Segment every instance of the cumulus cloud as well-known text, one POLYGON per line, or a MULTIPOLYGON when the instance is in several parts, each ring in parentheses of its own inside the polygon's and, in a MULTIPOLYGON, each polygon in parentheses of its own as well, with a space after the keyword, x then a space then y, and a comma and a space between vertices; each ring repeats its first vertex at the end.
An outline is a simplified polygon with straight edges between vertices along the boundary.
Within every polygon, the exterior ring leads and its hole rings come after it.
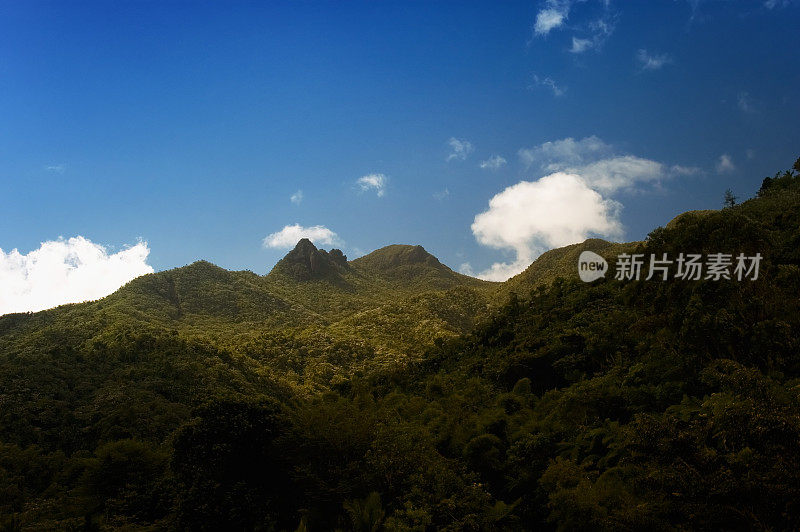
POLYGON ((300 205, 303 200, 304 196, 303 191, 298 189, 295 193, 290 196, 290 199, 291 203, 296 205, 300 205))
POLYGON ((508 161, 503 157, 498 155, 494 155, 488 159, 481 162, 479 165, 482 169, 496 170, 505 165, 508 161))
POLYGON ((567 89, 562 86, 559 86, 552 78, 548 77, 541 77, 535 74, 532 77, 532 83, 527 87, 530 89, 537 87, 544 87, 548 89, 552 92, 555 97, 563 96, 567 89))
MULTIPOLYGON (((585 240, 591 234, 608 237, 622 236, 622 227, 618 219, 618 213, 621 206, 615 201, 603 198, 600 193, 590 188, 581 176, 558 172, 533 181, 522 181, 501 191, 489 201, 489 208, 475 217, 471 229, 479 243, 493 248, 512 250, 517 257, 511 262, 493 264, 490 268, 477 275, 483 279, 501 281, 523 271, 534 258, 550 247, 558 247, 585 240)), ((462 270, 468 269, 468 265, 462 265, 462 270)))
POLYGON ((340 245, 343 243, 336 233, 324 226, 320 225, 305 227, 299 224, 285 225, 282 230, 268 235, 263 241, 263 247, 283 249, 289 249, 294 247, 301 239, 306 238, 318 245, 340 245))
POLYGON ((80 236, 43 242, 38 249, 22 254, 16 248, 7 253, 0 249, 0 315, 13 312, 39 311, 60 305, 98 299, 107 296, 124 284, 138 276, 153 272, 153 268, 146 263, 150 251, 147 242, 141 242, 112 254, 105 247, 80 236))
POLYGON ((378 197, 382 197, 385 195, 388 179, 383 173, 375 173, 363 176, 355 182, 362 192, 366 192, 371 190, 375 191, 378 197))
POLYGON ((636 59, 642 71, 653 71, 661 69, 663 66, 672 62, 671 56, 667 54, 653 54, 644 49, 639 49, 636 55, 636 59))
POLYGON ((470 153, 474 151, 474 146, 468 140, 452 137, 447 141, 451 149, 451 153, 447 156, 446 161, 450 161, 454 159, 459 160, 465 160, 470 153))
POLYGON ((716 165, 716 171, 721 174, 731 172, 737 169, 730 155, 726 154, 719 155, 716 165))
POLYGON ((676 165, 668 166, 656 161, 619 152, 595 135, 578 140, 567 138, 519 150, 519 156, 527 171, 542 177, 536 180, 525 180, 505 189, 490 200, 488 210, 477 215, 471 228, 476 240, 481 244, 514 253, 513 261, 496 263, 486 270, 475 274, 469 264, 463 264, 460 271, 486 279, 502 281, 522 271, 546 249, 580 242, 591 236, 614 238, 622 237, 624 232, 618 216, 623 205, 612 197, 617 193, 638 191, 644 186, 658 185, 661 181, 677 176, 688 176, 700 174, 701 170, 695 167, 676 165))

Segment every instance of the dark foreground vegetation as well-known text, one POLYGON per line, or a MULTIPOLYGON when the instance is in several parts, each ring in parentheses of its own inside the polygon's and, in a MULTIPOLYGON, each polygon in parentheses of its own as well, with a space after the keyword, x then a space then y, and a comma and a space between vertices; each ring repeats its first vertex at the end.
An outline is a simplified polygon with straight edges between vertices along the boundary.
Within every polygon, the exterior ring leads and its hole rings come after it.
POLYGON ((792 170, 765 180, 757 198, 721 210, 685 214, 636 245, 640 253, 762 253, 761 273, 756 281, 617 281, 610 276, 589 285, 561 276, 551 284, 520 290, 487 313, 488 291, 502 292, 503 287, 480 285, 457 276, 415 248, 401 247, 357 263, 332 252, 320 259, 311 248, 294 251, 325 261, 322 270, 284 263, 284 275, 262 292, 262 277, 200 265, 181 273, 153 275, 103 301, 0 319, 0 530, 629 530, 800 530, 800 160, 792 170), (324 291, 327 307, 312 308, 312 286, 324 291), (365 315, 354 313, 364 301, 384 298, 365 315), (304 293, 308 303, 285 302, 292 289, 304 293), (421 288, 400 298, 397 289, 413 281, 421 288), (292 325, 274 317, 292 312, 301 317, 292 325), (402 356, 402 341, 414 355, 402 356), (268 306, 272 317, 257 314, 268 306))

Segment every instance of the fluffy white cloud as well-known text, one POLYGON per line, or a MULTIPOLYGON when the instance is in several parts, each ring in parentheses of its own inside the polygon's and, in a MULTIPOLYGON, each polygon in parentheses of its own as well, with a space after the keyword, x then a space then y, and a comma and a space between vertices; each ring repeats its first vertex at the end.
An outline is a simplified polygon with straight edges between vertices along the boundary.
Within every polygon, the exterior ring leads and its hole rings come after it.
POLYGON ((301 239, 306 238, 318 245, 341 245, 342 243, 337 234, 324 226, 320 225, 305 227, 299 224, 285 225, 282 230, 268 235, 263 241, 264 247, 272 248, 287 249, 293 248, 301 239))
POLYGON ((482 169, 496 170, 505 165, 508 161, 503 157, 498 155, 494 155, 488 159, 481 162, 479 165, 482 169))
POLYGON ((446 161, 450 161, 454 159, 459 160, 465 160, 470 153, 474 151, 474 146, 468 140, 452 137, 447 141, 451 149, 451 153, 447 156, 446 161))
MULTIPOLYGON (((496 195, 489 201, 489 209, 477 215, 470 229, 480 244, 513 252, 516 258, 510 262, 498 262, 476 276, 484 279, 502 281, 522 271, 545 250, 580 242, 592 235, 613 238, 622 237, 624 232, 618 216, 623 205, 611 198, 616 192, 635 191, 643 184, 651 186, 671 177, 696 175, 702 172, 698 168, 676 165, 669 167, 659 162, 627 154, 616 153, 613 147, 594 135, 578 140, 567 138, 520 150, 518 155, 528 171, 545 176, 535 181, 521 181, 496 195)), ((473 274, 470 264, 463 264, 461 272, 473 274)))
POLYGON ((357 185, 363 193, 370 190, 375 190, 378 197, 382 197, 385 195, 388 179, 384 174, 378 173, 363 176, 356 181, 357 185))
POLYGON ((534 33, 541 36, 546 35, 552 30, 564 25, 568 16, 571 5, 571 0, 547 0, 543 8, 539 10, 536 16, 534 24, 534 33))
POLYGON ((537 87, 544 87, 552 91, 553 95, 557 97, 563 96, 567 89, 558 85, 552 78, 548 77, 540 77, 535 74, 532 77, 533 83, 527 87, 530 89, 537 87))
POLYGON ((296 205, 300 205, 303 200, 304 196, 302 189, 297 191, 289 197, 291 198, 290 199, 291 203, 296 205))
POLYGON ((534 30, 537 35, 546 35, 553 29, 562 25, 567 17, 567 11, 556 8, 547 8, 539 11, 537 14, 534 26, 534 30))
POLYGON ((138 276, 153 272, 153 268, 146 263, 149 252, 147 242, 141 242, 112 254, 106 248, 80 236, 72 238, 43 242, 38 249, 22 254, 16 248, 7 253, 0 249, 0 315, 13 312, 39 311, 63 304, 99 299, 112 293, 124 284, 138 276))
POLYGON ((549 248, 562 246, 582 241, 592 234, 607 237, 617 237, 622 235, 622 227, 618 219, 620 204, 612 200, 605 199, 597 192, 589 187, 584 179, 578 175, 558 172, 534 181, 523 181, 507 188, 493 197, 489 202, 489 208, 476 216, 471 228, 479 243, 498 249, 514 250, 516 259, 509 263, 496 263, 477 276, 489 280, 502 281, 524 270, 534 258, 549 248))
POLYGON ((726 154, 722 154, 718 159, 716 165, 716 169, 717 173, 727 173, 736 170, 736 167, 730 155, 726 154))
POLYGON ((671 57, 667 54, 652 54, 645 49, 639 49, 636 54, 636 58, 642 71, 651 71, 658 70, 663 67, 663 66, 672 62, 671 57))

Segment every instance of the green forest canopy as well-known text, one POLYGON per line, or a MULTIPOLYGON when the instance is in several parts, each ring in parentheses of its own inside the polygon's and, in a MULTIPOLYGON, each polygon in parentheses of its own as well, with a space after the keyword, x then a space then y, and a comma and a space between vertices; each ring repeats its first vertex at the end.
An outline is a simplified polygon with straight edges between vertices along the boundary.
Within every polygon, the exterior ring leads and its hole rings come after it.
POLYGON ((680 216, 639 243, 620 245, 595 240, 546 253, 524 273, 504 284, 486 283, 455 273, 419 247, 390 246, 353 262, 303 241, 266 276, 225 270, 204 262, 138 278, 104 300, 0 318, 0 525, 5 530, 161 530, 439 530, 800 529, 800 160, 793 169, 765 179, 757 197, 729 208, 680 216), (763 255, 757 281, 619 281, 610 276, 588 285, 575 280, 575 258, 585 248, 611 259, 622 251, 674 256, 681 252, 763 255))

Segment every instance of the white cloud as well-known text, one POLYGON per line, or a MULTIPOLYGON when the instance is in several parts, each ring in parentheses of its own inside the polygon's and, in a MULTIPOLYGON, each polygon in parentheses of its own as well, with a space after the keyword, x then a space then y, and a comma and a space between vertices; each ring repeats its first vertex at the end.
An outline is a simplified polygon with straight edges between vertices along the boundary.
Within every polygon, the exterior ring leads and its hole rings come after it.
MULTIPOLYGON (((702 173, 699 168, 679 165, 667 166, 657 161, 617 152, 612 146, 594 135, 578 140, 567 138, 519 150, 519 156, 528 171, 544 177, 534 181, 523 181, 502 191, 490 200, 488 210, 477 215, 471 229, 479 244, 511 251, 516 255, 513 261, 496 263, 476 276, 491 280, 504 280, 522 271, 546 249, 580 242, 592 235, 615 238, 624 235, 619 216, 622 205, 610 196, 623 191, 636 192, 642 185, 657 186, 661 181, 677 176, 690 176, 702 173)), ((460 270, 464 273, 473 274, 471 266, 466 262, 460 270)))
POLYGON ((45 170, 51 172, 62 174, 66 169, 66 165, 62 164, 57 164, 55 165, 48 165, 44 167, 45 170))
POLYGON ((726 154, 722 154, 718 159, 716 165, 716 169, 717 173, 727 173, 736 170, 736 167, 730 155, 726 154))
POLYGON ((303 191, 298 189, 295 193, 290 196, 290 199, 291 203, 296 205, 300 205, 303 200, 304 196, 303 191))
POLYGON ((699 175, 703 173, 701 169, 697 167, 692 167, 680 165, 674 165, 670 168, 670 172, 674 175, 686 176, 695 175, 699 175))
POLYGON ((608 237, 622 236, 622 227, 618 219, 618 213, 621 205, 613 200, 605 199, 596 191, 591 189, 581 176, 560 172, 543 177, 536 181, 523 181, 507 188, 493 197, 489 202, 489 208, 476 216, 471 228, 478 242, 494 248, 512 250, 516 256, 514 261, 506 263, 496 263, 476 276, 484 279, 502 281, 522 271, 545 249, 567 245, 585 240, 591 234, 608 237))
POLYGON ((23 255, 15 248, 7 254, 0 248, 0 315, 13 312, 38 311, 64 304, 98 299, 107 296, 124 284, 138 276, 153 272, 153 268, 146 263, 150 251, 146 242, 141 242, 112 254, 105 248, 81 236, 44 242, 37 249, 23 255))
POLYGON ((569 51, 572 53, 582 53, 590 49, 593 45, 593 41, 590 39, 584 39, 573 37, 572 40, 572 45, 569 51))
POLYGON ((653 71, 661 69, 666 64, 672 63, 672 58, 667 54, 652 54, 645 49, 639 49, 636 54, 636 58, 642 71, 653 71))
POLYGON ((508 161, 503 157, 498 155, 494 155, 488 159, 481 162, 479 165, 482 169, 496 170, 505 165, 508 161))
POLYGON ((568 15, 569 9, 569 2, 555 2, 551 0, 547 3, 549 7, 540 10, 537 14, 534 26, 534 32, 538 35, 547 35, 550 31, 563 25, 568 15))
POLYGON ((555 172, 564 172, 579 175, 590 188, 606 193, 631 189, 642 183, 655 184, 662 180, 679 175, 693 175, 701 172, 698 168, 676 165, 668 167, 656 161, 627 154, 617 154, 612 146, 595 136, 591 136, 578 140, 568 138, 544 143, 535 147, 519 150, 519 157, 527 169, 543 174, 555 172))
POLYGON ((264 247, 272 248, 287 249, 293 248, 301 239, 306 238, 318 245, 342 245, 343 243, 340 239, 337 234, 324 226, 320 225, 305 227, 298 224, 284 226, 283 230, 268 235, 263 241, 264 247))
POLYGON ((383 173, 375 173, 360 177, 356 182, 362 192, 374 190, 379 198, 385 195, 388 179, 383 173))
POLYGON ((468 140, 452 137, 448 140, 448 144, 452 150, 445 160, 449 162, 454 159, 459 160, 465 160, 470 153, 474 151, 474 146, 468 140))
POLYGON ((584 181, 592 188, 605 192, 611 192, 616 190, 629 188, 640 182, 656 182, 666 177, 666 170, 661 163, 651 160, 629 155, 624 156, 617 156, 601 160, 579 167, 567 170, 579 172, 584 181))
POLYGON ((605 4, 606 10, 602 17, 590 23, 586 28, 581 31, 589 37, 583 38, 573 36, 572 40, 572 44, 568 51, 574 54, 578 54, 586 52, 590 50, 600 50, 615 30, 617 16, 608 10, 608 4, 605 4))
POLYGON ((566 88, 557 84, 552 78, 548 77, 540 77, 535 74, 532 77, 533 83, 527 87, 531 89, 537 86, 545 87, 552 91, 553 95, 557 98, 565 94, 566 88))
POLYGON ((540 170, 551 172, 583 164, 589 160, 595 160, 610 155, 613 151, 611 146, 595 136, 590 136, 577 141, 570 137, 555 141, 550 141, 534 147, 519 150, 519 156, 525 166, 529 168, 537 164, 540 170))

